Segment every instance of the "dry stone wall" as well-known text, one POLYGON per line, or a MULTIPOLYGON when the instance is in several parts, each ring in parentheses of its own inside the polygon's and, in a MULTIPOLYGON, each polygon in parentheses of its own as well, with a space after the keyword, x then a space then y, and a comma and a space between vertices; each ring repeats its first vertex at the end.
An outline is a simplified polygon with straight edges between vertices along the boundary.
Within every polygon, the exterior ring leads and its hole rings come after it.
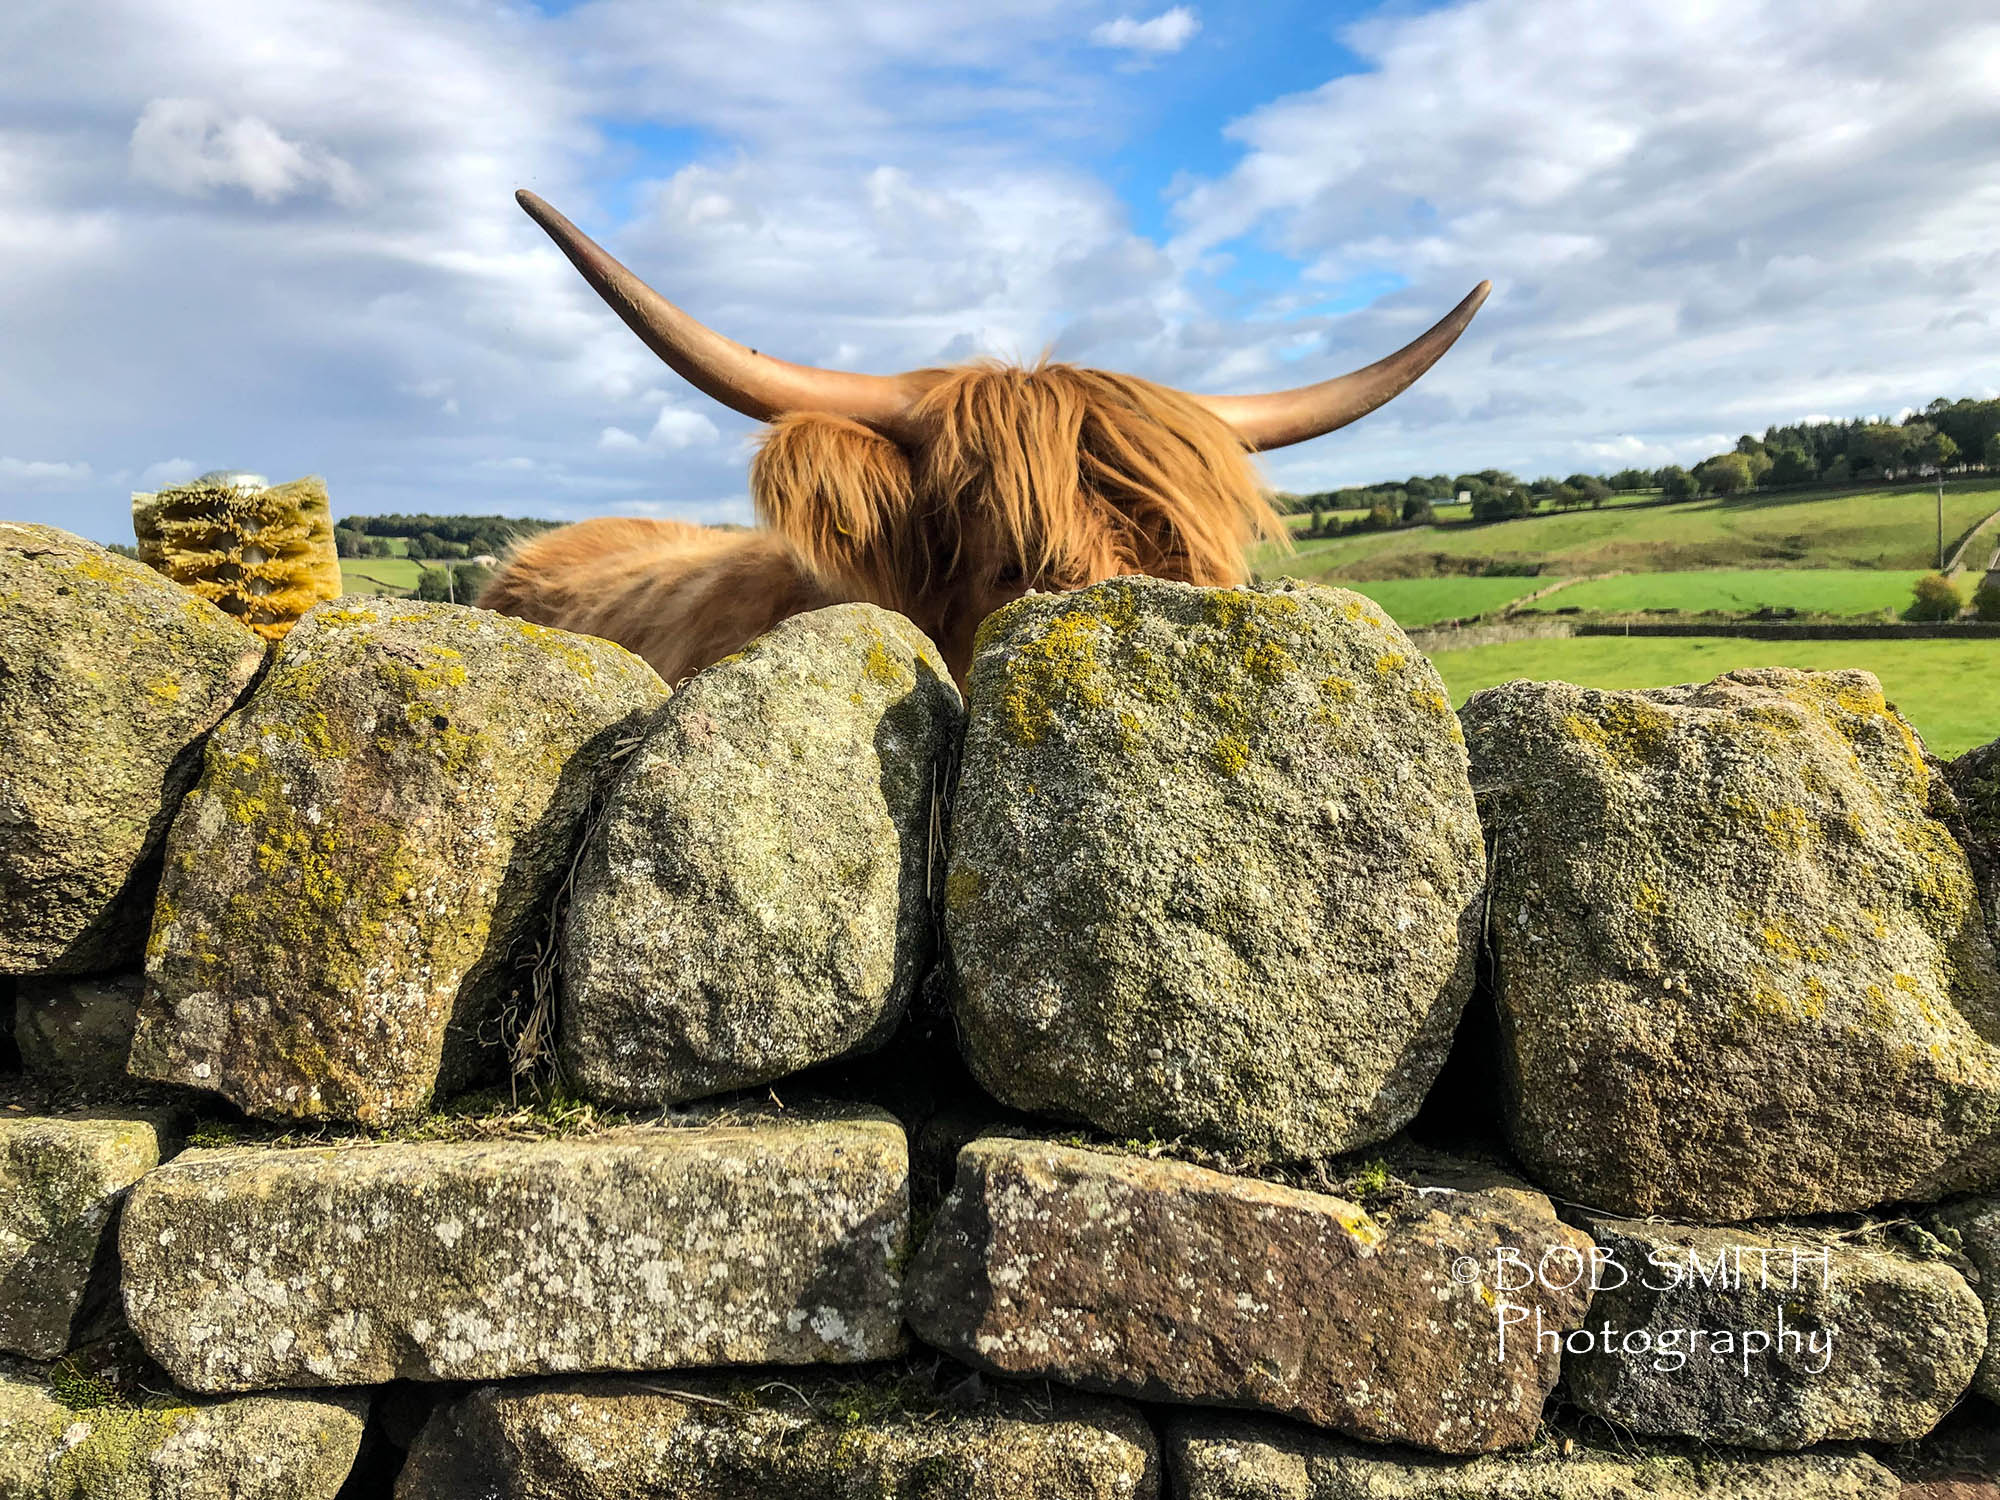
POLYGON ((1329 588, 1205 589, 1131 578, 1006 606, 983 629, 963 703, 930 645, 897 616, 851 604, 794 619, 673 692, 618 647, 469 609, 350 598, 314 609, 271 655, 207 603, 60 531, 0 526, 0 963, 13 1022, 0 1073, 0 1496, 700 1500, 760 1495, 1193 1500, 2000 1497, 2000 745, 1940 766, 1865 674, 1754 672, 1647 694, 1510 683, 1452 712, 1434 670, 1368 599, 1329 588))

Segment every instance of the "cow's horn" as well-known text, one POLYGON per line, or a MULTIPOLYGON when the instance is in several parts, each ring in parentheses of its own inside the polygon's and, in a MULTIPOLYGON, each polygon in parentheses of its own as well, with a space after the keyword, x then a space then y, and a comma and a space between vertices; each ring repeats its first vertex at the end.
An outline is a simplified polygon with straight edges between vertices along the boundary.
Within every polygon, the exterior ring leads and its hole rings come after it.
POLYGON ((534 193, 520 189, 516 200, 559 246, 595 290, 663 361, 708 396, 757 421, 767 421, 788 412, 813 411, 843 415, 891 432, 911 403, 936 377, 913 374, 886 377, 798 365, 754 351, 711 330, 662 297, 534 193))
POLYGON ((1261 451, 1305 441, 1342 427, 1382 406, 1413 384, 1448 350, 1488 296, 1491 282, 1482 281, 1443 319, 1403 349, 1363 369, 1316 384, 1259 395, 1195 396, 1204 407, 1230 424, 1250 450, 1261 451))

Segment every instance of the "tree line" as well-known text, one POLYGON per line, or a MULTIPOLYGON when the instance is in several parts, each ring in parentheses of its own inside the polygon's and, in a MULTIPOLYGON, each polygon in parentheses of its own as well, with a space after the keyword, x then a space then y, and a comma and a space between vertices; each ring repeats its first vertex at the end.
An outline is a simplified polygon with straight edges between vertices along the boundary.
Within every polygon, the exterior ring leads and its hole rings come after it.
POLYGON ((515 541, 562 524, 541 520, 495 516, 462 516, 423 514, 346 517, 337 522, 334 533, 337 553, 342 557, 365 558, 398 555, 389 539, 400 538, 407 542, 406 555, 415 559, 443 561, 501 554, 515 541))
POLYGON ((1900 420, 1867 417, 1773 425, 1761 437, 1745 434, 1729 449, 1689 467, 1628 468, 1606 475, 1584 474, 1523 480, 1505 470, 1489 469, 1452 476, 1443 474, 1276 498, 1281 510, 1314 515, 1306 535, 1324 536, 1429 523, 1435 503, 1469 495, 1473 520, 1505 520, 1544 511, 1597 507, 1617 493, 1656 492, 1669 502, 1799 486, 1886 482, 1946 472, 2000 471, 2000 400, 1940 398, 1900 420), (1329 516, 1329 511, 1357 511, 1352 517, 1329 516))

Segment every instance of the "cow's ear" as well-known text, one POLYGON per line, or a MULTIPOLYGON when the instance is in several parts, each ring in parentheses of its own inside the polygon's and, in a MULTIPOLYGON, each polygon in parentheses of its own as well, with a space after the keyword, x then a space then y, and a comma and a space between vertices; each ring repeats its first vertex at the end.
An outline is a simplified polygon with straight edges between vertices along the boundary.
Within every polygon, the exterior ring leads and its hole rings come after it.
POLYGON ((900 557, 907 547, 913 496, 910 463, 901 448, 869 427, 847 419, 817 412, 781 416, 766 428, 750 474, 753 502, 761 520, 787 539, 816 578, 875 602, 899 605, 900 557))

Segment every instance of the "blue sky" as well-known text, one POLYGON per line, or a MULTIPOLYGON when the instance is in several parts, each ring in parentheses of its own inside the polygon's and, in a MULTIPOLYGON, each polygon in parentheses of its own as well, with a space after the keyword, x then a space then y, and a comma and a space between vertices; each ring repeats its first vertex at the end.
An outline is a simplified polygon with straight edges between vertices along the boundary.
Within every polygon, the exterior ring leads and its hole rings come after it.
POLYGON ((979 355, 1056 355, 1206 391, 1273 389, 1367 363, 1410 337, 1486 276, 1496 294, 1459 347, 1415 391, 1353 428, 1266 458, 1270 482, 1292 490, 1494 464, 1529 474, 1692 460, 1772 421, 1899 409, 2000 384, 1990 321, 2000 256, 2000 24, 1987 4, 1934 0, 1923 22, 1846 0, 1467 0, 1436 4, 1126 5, 996 0, 957 10, 915 0, 651 0, 413 5, 391 0, 15 0, 0 24, 0 514, 124 540, 130 493, 219 466, 327 476, 338 511, 499 511, 567 518, 614 512, 745 520, 749 425, 679 384, 595 300, 510 200, 526 184, 564 209, 672 297, 735 337, 804 361, 883 371, 979 355))

